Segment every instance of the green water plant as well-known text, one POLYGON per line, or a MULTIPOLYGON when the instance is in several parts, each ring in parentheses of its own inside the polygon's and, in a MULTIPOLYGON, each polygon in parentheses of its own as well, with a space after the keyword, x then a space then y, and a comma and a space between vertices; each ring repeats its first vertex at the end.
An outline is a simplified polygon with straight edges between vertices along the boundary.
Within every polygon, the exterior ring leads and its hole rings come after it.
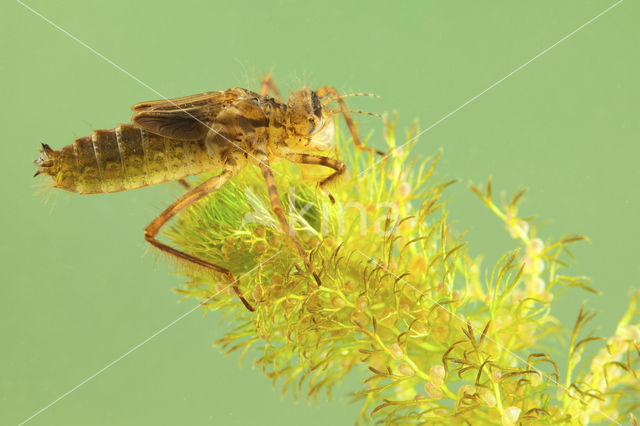
POLYGON ((349 141, 338 137, 335 154, 347 164, 348 174, 330 188, 337 202, 333 205, 316 184, 323 171, 284 163, 275 165, 284 206, 323 283, 318 286, 283 233, 270 209, 265 186, 258 168, 249 168, 216 193, 183 211, 165 235, 180 249, 232 270, 244 295, 256 309, 252 314, 242 306, 224 277, 189 268, 183 270, 188 280, 177 292, 198 301, 203 311, 216 310, 223 312, 226 331, 217 343, 226 353, 248 354, 255 366, 285 392, 313 400, 331 391, 349 375, 357 376, 361 387, 351 395, 362 407, 356 423, 379 422, 387 424, 586 424, 590 422, 632 422, 640 400, 639 370, 640 340, 638 295, 633 296, 613 336, 606 339, 592 335, 590 328, 595 315, 583 305, 575 324, 561 324, 552 314, 553 298, 560 291, 595 291, 584 277, 562 274, 571 256, 569 246, 585 238, 571 234, 552 241, 539 236, 533 220, 520 217, 518 209, 524 190, 502 205, 495 203, 490 180, 483 190, 472 185, 472 190, 502 220, 515 243, 514 249, 500 258, 493 268, 484 268, 478 258, 470 257, 464 234, 455 232, 449 219, 445 199, 453 182, 434 177, 439 154, 422 162, 410 154, 413 142, 398 148, 394 122, 386 123, 385 141, 394 152, 378 165, 374 157, 349 148, 349 141), (568 339, 565 356, 550 353, 549 341, 568 339), (587 347, 594 354, 581 360, 587 347))

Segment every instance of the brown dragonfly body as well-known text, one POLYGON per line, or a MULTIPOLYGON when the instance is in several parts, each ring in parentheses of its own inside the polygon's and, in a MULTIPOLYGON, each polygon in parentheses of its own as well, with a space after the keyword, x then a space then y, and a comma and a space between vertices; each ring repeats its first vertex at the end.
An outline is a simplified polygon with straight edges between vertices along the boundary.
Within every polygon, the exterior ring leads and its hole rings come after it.
POLYGON ((284 159, 297 163, 322 165, 335 171, 319 183, 333 201, 325 186, 344 172, 345 165, 338 160, 308 152, 326 151, 333 146, 334 130, 333 112, 343 113, 357 148, 372 151, 361 144, 342 97, 330 86, 314 91, 308 88, 293 92, 285 105, 269 75, 263 81, 261 93, 237 88, 174 99, 145 102, 133 106, 132 124, 123 124, 113 129, 96 131, 90 136, 81 138, 59 150, 54 150, 44 143, 36 163, 38 167, 36 174, 46 174, 52 177, 54 187, 84 194, 116 192, 177 180, 212 170, 221 170, 220 174, 191 189, 166 209, 145 228, 145 239, 161 251, 185 261, 225 275, 248 310, 254 309, 240 293, 230 271, 169 246, 156 238, 161 228, 182 209, 218 189, 249 163, 259 166, 266 181, 273 211, 317 283, 321 282, 302 246, 285 217, 269 161, 284 159), (331 100, 337 101, 341 109, 329 112, 324 106, 331 100), (268 96, 270 89, 276 97, 268 96))
POLYGON ((54 181, 54 187, 84 194, 105 193, 123 191, 185 178, 221 167, 221 162, 218 158, 208 155, 205 140, 187 141, 174 140, 145 131, 132 125, 123 124, 114 129, 94 131, 92 135, 79 139, 56 152, 45 144, 41 162, 45 164, 38 172, 50 174, 54 181), (48 160, 50 165, 46 166, 48 160))

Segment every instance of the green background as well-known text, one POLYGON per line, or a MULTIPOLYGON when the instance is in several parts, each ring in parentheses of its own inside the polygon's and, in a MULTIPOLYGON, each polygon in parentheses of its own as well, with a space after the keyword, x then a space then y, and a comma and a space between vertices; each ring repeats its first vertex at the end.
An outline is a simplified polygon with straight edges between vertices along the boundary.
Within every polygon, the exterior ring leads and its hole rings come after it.
MULTIPOLYGON (((32 163, 41 140, 59 148, 97 128, 107 128, 128 120, 130 104, 158 96, 18 3, 7 0, 0 5, 2 144, 0 235, 0 424, 14 424, 22 421, 190 309, 193 302, 180 303, 172 291, 182 280, 151 255, 142 238, 142 228, 181 191, 176 184, 102 196, 72 196, 57 190, 36 197, 32 163)), ((416 117, 425 129, 608 7, 614 1, 417 1, 407 2, 285 1, 235 2, 81 1, 53 2, 30 0, 27 4, 165 96, 173 97, 238 86, 257 89, 260 76, 271 70, 282 90, 330 84, 345 92, 375 92, 381 99, 354 99, 350 106, 380 113, 398 110, 402 130, 416 117)), ((581 299, 590 298, 589 307, 602 310, 600 334, 610 335, 633 287, 639 287, 640 195, 638 101, 640 97, 640 4, 627 0, 424 134, 415 151, 426 156, 443 147, 440 175, 463 180, 451 190, 451 214, 459 229, 470 228, 471 253, 485 253, 485 267, 514 245, 502 225, 467 188, 468 181, 483 183, 493 175, 495 189, 510 192, 522 185, 531 188, 521 212, 547 220, 543 238, 575 232, 587 234, 593 240, 574 249, 578 259, 570 272, 591 276, 602 297, 574 290, 555 300, 554 311, 568 326, 574 321, 581 299)), ((194 312, 32 420, 29 424, 288 424, 351 424, 360 406, 345 403, 355 381, 339 388, 333 401, 309 407, 285 397, 247 364, 239 370, 236 356, 225 357, 211 345, 223 332, 215 317, 194 312)), ((364 134, 372 130, 376 146, 382 147, 380 121, 366 116, 359 121, 364 134)))

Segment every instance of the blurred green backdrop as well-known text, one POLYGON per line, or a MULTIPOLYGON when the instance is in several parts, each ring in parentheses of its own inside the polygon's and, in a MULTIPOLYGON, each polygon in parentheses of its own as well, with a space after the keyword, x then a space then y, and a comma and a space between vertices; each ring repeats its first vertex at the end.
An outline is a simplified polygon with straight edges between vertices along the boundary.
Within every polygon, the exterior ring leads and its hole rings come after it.
MULTIPOLYGON (((181 191, 173 184, 104 196, 71 196, 58 191, 36 197, 32 163, 41 140, 58 148, 96 128, 107 128, 128 120, 130 104, 159 96, 19 4, 9 0, 0 5, 2 112, 0 242, 1 281, 0 292, 0 424, 14 424, 24 420, 190 309, 192 301, 180 304, 172 290, 182 280, 148 254, 141 229, 181 191)), ((237 86, 257 89, 260 77, 270 70, 283 90, 331 84, 343 91, 376 92, 382 99, 356 99, 349 105, 380 113, 398 110, 402 130, 416 117, 425 129, 607 8, 614 1, 439 1, 389 2, 297 1, 244 2, 66 1, 27 0, 28 5, 164 95, 172 97, 237 86)), ((590 298, 589 307, 605 311, 599 319, 602 334, 609 336, 632 288, 639 287, 640 201, 639 135, 640 64, 639 2, 627 0, 433 128, 421 138, 416 151, 427 156, 444 147, 440 175, 463 180, 451 190, 450 210, 459 230, 469 227, 470 252, 484 254, 487 267, 513 245, 501 224, 466 187, 469 180, 484 183, 491 174, 496 190, 513 191, 519 184, 530 188, 522 212, 549 220, 542 237, 574 232, 587 234, 593 242, 576 247, 577 262, 570 271, 591 276, 601 298, 575 290, 556 300, 555 314, 568 323, 574 321, 581 299, 590 298)), ((360 406, 346 404, 350 383, 339 389, 333 402, 308 407, 272 390, 270 382, 247 365, 239 370, 235 356, 225 358, 212 344, 223 332, 215 317, 194 312, 33 419, 29 424, 308 424, 351 424, 360 406)), ((381 147, 381 123, 366 116, 359 125, 381 147)))

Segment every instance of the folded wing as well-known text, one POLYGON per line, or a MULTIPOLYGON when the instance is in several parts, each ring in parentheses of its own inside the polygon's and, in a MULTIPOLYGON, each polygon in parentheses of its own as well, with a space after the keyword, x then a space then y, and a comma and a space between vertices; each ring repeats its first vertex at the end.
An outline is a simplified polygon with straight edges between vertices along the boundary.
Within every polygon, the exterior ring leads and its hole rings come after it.
POLYGON ((163 100, 151 101, 139 103, 132 107, 134 113, 131 119, 133 124, 149 132, 177 140, 198 140, 205 137, 215 119, 221 111, 227 108, 242 97, 257 95, 245 89, 235 88, 222 91, 204 93, 185 97, 163 100))

